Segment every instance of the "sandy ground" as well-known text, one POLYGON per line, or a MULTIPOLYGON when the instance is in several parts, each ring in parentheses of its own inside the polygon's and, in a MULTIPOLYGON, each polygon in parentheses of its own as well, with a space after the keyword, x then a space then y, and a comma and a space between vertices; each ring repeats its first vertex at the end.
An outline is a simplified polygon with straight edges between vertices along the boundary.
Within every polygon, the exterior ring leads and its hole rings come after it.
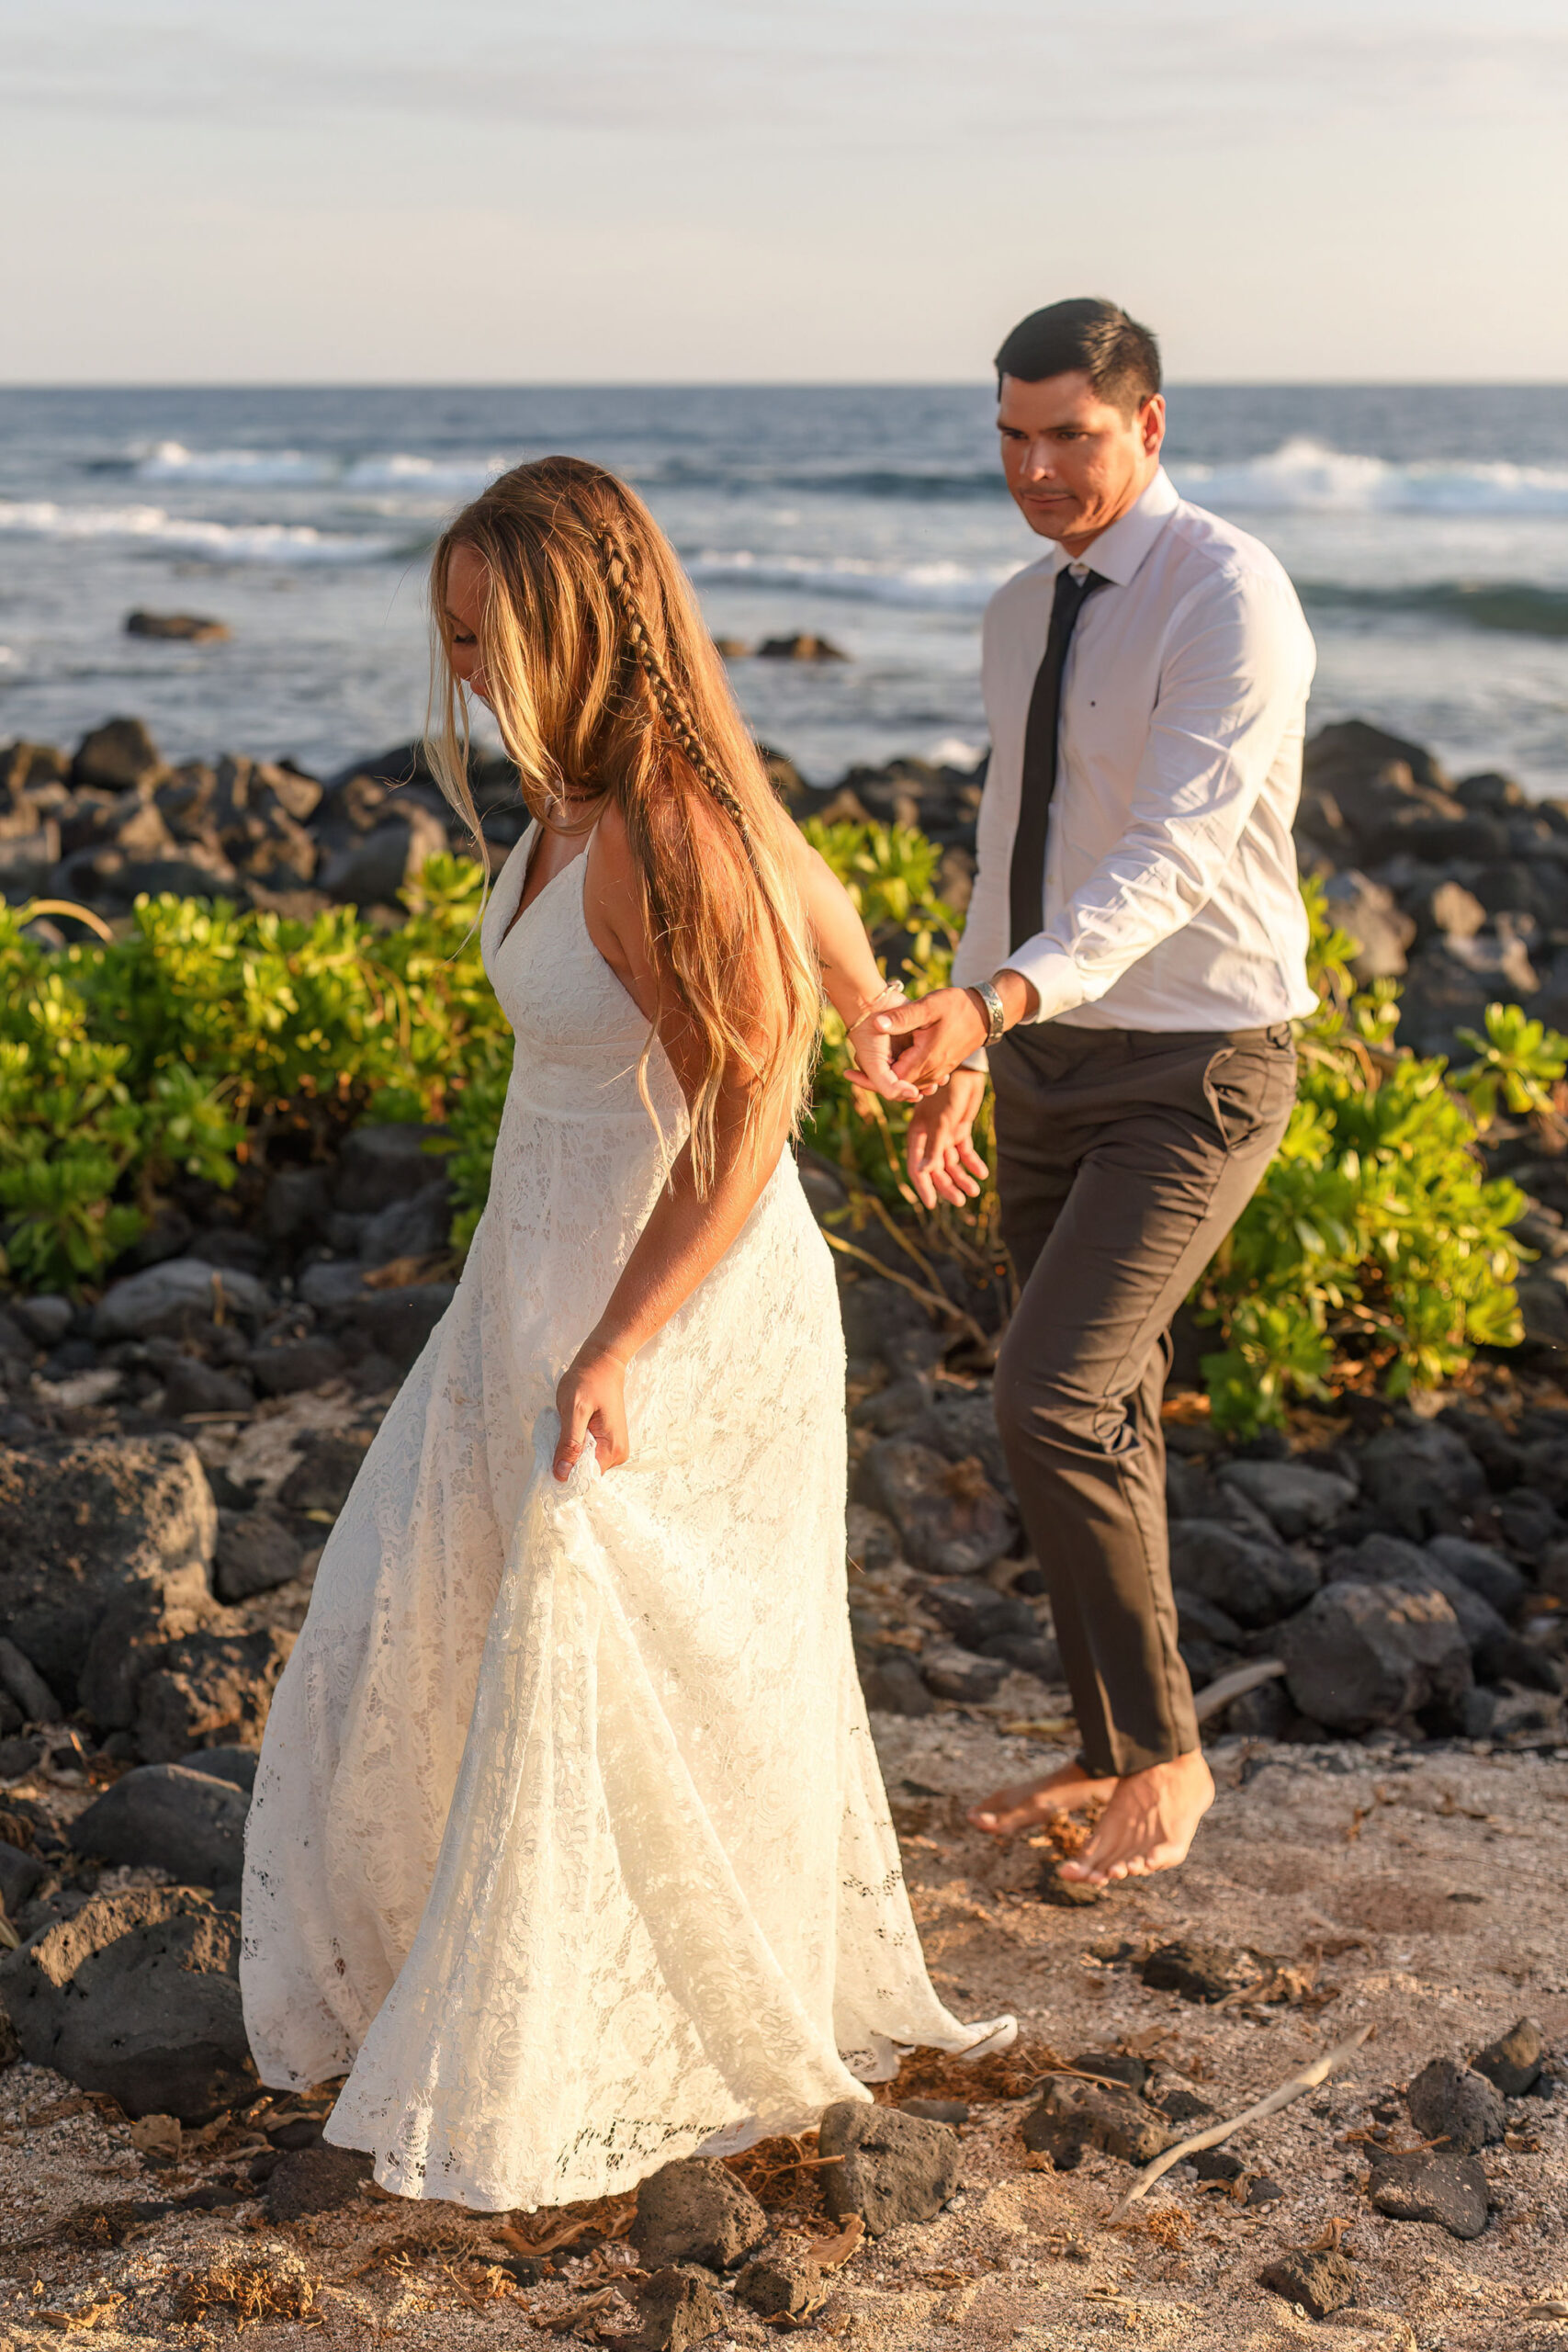
MULTIPOLYGON (((1247 2167, 1285 2192, 1264 2207, 1177 2174, 1115 2227, 1106 2218, 1133 2175, 1121 2162, 1091 2155, 1072 2174, 1034 2168, 1018 2132, 1028 2098, 977 2095, 964 2130, 964 2187, 937 2222, 897 2229, 836 2272, 828 2301, 798 2337, 913 2352, 1002 2344, 1077 2352, 1105 2342, 1253 2352, 1309 2340, 1317 2325, 1256 2284, 1269 2259, 1337 2233, 1359 2269, 1358 2303, 1321 2325, 1342 2349, 1568 2346, 1568 2324, 1529 2307, 1568 2295, 1568 2095, 1511 2106, 1509 2144, 1485 2152, 1495 2213, 1477 2242, 1374 2215, 1363 2192, 1371 2128, 1415 2145, 1407 2117, 1377 2128, 1371 2110, 1434 2054, 1467 2054, 1524 2013, 1539 2018, 1554 2051, 1568 2049, 1568 1956, 1562 1930, 1568 1753, 1217 1746, 1218 1804, 1186 1869, 1077 1910, 1044 1905, 1034 1892, 1043 1853, 1021 1842, 999 1849, 963 1826, 959 1801, 1041 1765, 1042 1742, 1001 1730, 1030 1685, 1018 1680, 986 1716, 952 1710, 922 1722, 879 1718, 876 1728, 931 1964, 949 2005, 970 2016, 1012 2008, 1036 2064, 1127 2044, 1155 2058, 1161 2085, 1185 2084, 1228 2115, 1369 2022, 1375 2034, 1334 2080, 1234 2143, 1247 2167), (1135 1963, 1152 1945, 1185 1934, 1297 1964, 1295 2001, 1204 2007, 1142 1986, 1135 1963)), ((621 2249, 556 2256, 556 2275, 526 2290, 492 2267, 504 2219, 362 2190, 350 2209, 278 2227, 254 2203, 137 2222, 115 2208, 231 2178, 256 2132, 238 2124, 153 2171, 120 2120, 45 2071, 18 2064, 0 2077, 0 2349, 17 2352, 85 2331, 105 2349, 227 2343, 237 2316, 220 2301, 225 2278, 262 2278, 300 2317, 258 2319, 243 2330, 256 2352, 329 2343, 408 2347, 608 2340, 632 2322, 612 2288, 621 2249)), ((738 2306, 716 2345, 762 2343, 772 2333, 738 2306)), ((913 2061, 897 2095, 922 2087, 913 2061)))

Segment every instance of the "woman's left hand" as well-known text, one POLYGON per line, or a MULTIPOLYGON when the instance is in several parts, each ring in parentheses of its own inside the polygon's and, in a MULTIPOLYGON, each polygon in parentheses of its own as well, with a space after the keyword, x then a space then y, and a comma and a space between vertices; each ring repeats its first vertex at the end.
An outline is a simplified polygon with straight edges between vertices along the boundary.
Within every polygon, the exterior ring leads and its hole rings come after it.
POLYGON ((848 1041, 855 1060, 846 1073, 852 1087, 890 1101, 913 1104, 933 1091, 931 1084, 916 1085, 895 1075, 892 1064, 897 1044, 902 1044, 876 1027, 874 1008, 870 1008, 847 1030, 848 1041))
POLYGON ((603 1472, 625 1463, 630 1451, 625 1396, 626 1364, 604 1347, 590 1342, 581 1350, 558 1384, 556 1399, 561 1430, 552 1466, 556 1480, 564 1482, 581 1457, 588 1436, 593 1436, 598 1466, 603 1472))

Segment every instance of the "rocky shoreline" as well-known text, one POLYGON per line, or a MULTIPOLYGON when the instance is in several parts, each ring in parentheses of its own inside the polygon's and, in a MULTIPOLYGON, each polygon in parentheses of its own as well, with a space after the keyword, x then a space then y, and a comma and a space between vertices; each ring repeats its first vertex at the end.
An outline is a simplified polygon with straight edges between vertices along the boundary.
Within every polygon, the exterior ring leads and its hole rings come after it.
MULTIPOLYGON (((249 1785, 269 1699, 308 1603, 319 1550, 398 1383, 452 1295, 447 1183, 423 1148, 431 1130, 362 1126, 333 1156, 223 1193, 176 1182, 157 1225, 91 1300, 0 1293, 0 1902, 18 1947, 0 1960, 0 2055, 28 2114, 72 2096, 137 2171, 211 2152, 179 2213, 242 2205, 275 2228, 337 2210, 367 2212, 356 2162, 318 2145, 326 2101, 267 2100, 244 2045, 234 1911, 249 1785)), ((1461 1777, 1507 1763, 1568 1781, 1568 1165, 1538 1128, 1503 1121, 1488 1145, 1528 1193, 1527 1345, 1416 1409, 1358 1397, 1288 1434, 1221 1444, 1190 1399, 1173 1398, 1167 1433, 1182 1650, 1207 1698, 1221 1780, 1239 1792, 1258 1771, 1450 1770, 1461 1777)), ((1043 1576, 1027 1555, 990 1411, 984 1356, 951 1320, 863 1263, 840 1261, 850 1352, 852 1628, 912 1876, 929 1849, 997 1917, 996 1868, 955 1816, 944 1753, 1014 1777, 1072 1734, 1043 1576)), ((405 748, 323 781, 241 758, 172 769, 135 721, 113 721, 68 755, 35 744, 0 752, 0 877, 11 901, 58 899, 113 925, 141 890, 223 893, 295 915, 339 901, 385 910, 434 850, 466 846, 405 748)), ((1357 975, 1404 983, 1402 1041, 1438 1053, 1495 997, 1568 1021, 1568 805, 1530 803, 1492 775, 1452 784, 1427 755, 1358 722, 1314 741, 1300 821, 1303 860, 1360 944, 1357 975)), ((961 906, 970 879, 978 776, 915 761, 853 772, 830 792, 774 763, 794 809, 917 825, 941 845, 944 893, 961 906)), ((1139 2107, 1122 2140, 1058 2086, 1009 2162, 1101 2177, 1179 2120, 1111 2068, 1139 2107)), ((779 2318, 710 2279, 616 2302, 648 2344, 779 2318)), ((1008 1899, 1048 1944, 1097 1928, 1055 1873, 1059 1838, 1025 1856, 1008 1899)), ((1253 2004, 1274 1998, 1234 1935, 1213 1990, 1162 1986, 1146 1963, 1181 1936, 1145 1935, 1137 1999, 1253 2004)), ((622 2235, 586 2222, 569 2260, 513 2248, 523 2288, 570 2273, 619 2295, 622 2235)), ((487 842, 498 855, 523 825, 513 781, 494 767, 476 774, 487 842)), ((854 2208, 807 2203, 817 2252, 772 2248, 784 2301, 791 2264, 814 2263, 826 2307, 825 2247, 854 2208)), ((846 1205, 837 1173, 805 1162, 819 1217, 846 1205)), ((990 1956, 998 2007, 1027 2007, 1002 1953, 990 1956)), ((1443 2232, 1413 2189, 1377 2209, 1443 2232)), ((1141 1897, 1149 1922, 1181 1925, 1169 1890, 1141 1897)), ((726 2266, 671 2252, 648 2278, 726 2266)), ((64 905, 38 920, 62 940, 82 934, 64 905)), ((982 2098, 1024 2128, 1017 2086, 982 2098)), ((947 2208, 886 2208, 893 2233, 947 2208)))

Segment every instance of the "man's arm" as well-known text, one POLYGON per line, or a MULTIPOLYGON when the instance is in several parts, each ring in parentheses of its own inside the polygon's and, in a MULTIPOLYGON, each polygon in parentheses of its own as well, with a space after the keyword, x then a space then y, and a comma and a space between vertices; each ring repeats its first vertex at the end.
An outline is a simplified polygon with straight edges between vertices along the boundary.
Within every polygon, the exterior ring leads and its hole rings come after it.
POLYGON ((1304 636, 1299 608, 1288 582, 1253 573, 1233 579, 1173 620, 1172 638, 1124 834, 1047 928, 1006 958, 1038 992, 1034 1022, 1096 1001, 1138 960, 1185 925, 1208 900, 1230 862, 1302 696, 1304 636))
MULTIPOLYGON (((1010 1028, 1018 1020, 1043 1021, 1097 1000, 1139 959, 1186 924, 1209 899, 1230 860, 1302 697, 1305 643, 1300 611, 1287 582, 1252 573, 1231 581, 1173 623, 1173 639, 1122 837, 1046 928, 1008 956, 994 982, 1005 997, 1010 1028)), ((979 1001, 957 986, 875 1018, 893 1034, 921 1033, 894 1065, 899 1076, 919 1082, 951 1072, 986 1038, 979 1001)))

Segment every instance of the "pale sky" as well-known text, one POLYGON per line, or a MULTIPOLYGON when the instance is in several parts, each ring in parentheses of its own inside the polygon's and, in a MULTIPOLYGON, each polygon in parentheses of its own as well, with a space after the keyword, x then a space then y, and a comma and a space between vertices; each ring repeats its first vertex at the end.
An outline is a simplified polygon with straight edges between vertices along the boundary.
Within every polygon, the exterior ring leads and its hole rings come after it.
POLYGON ((0 382, 973 381, 1018 315, 1068 293, 1111 294, 1160 332, 1172 378, 1198 380, 1568 380, 1568 16, 1560 0, 1259 0, 1226 6, 1172 0, 0 0, 0 382))

